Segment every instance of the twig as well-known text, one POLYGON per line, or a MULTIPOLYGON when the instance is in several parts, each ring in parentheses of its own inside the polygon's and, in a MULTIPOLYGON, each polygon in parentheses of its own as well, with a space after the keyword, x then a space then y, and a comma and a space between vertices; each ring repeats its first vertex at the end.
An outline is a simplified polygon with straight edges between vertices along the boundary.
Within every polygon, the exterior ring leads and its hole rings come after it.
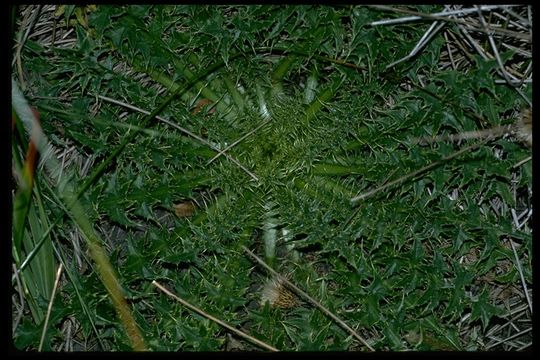
POLYGON ((307 300, 332 319, 343 328, 367 347, 370 351, 376 351, 373 347, 342 320, 340 319, 321 304, 306 293, 297 287, 281 275, 274 270, 261 259, 247 248, 242 245, 243 250, 255 260, 262 266, 286 285, 292 290, 302 297, 307 300))
MULTIPOLYGON (((523 304, 519 306, 518 306, 513 309, 508 309, 508 313, 504 314, 503 313, 500 317, 505 319, 513 316, 516 315, 513 319, 510 319, 510 321, 515 320, 524 315, 526 315, 526 310, 528 309, 528 305, 527 304, 523 304)), ((487 333, 489 334, 487 335, 492 334, 497 331, 495 330, 491 331, 491 330, 487 333)), ((501 326, 503 327, 507 325, 506 324, 501 326)))
POLYGON ((486 139, 478 143, 473 144, 462 149, 450 155, 432 163, 418 170, 412 172, 386 184, 364 193, 354 197, 350 200, 353 205, 360 200, 364 200, 371 197, 377 193, 395 185, 399 184, 417 176, 422 173, 432 169, 447 161, 452 159, 462 154, 482 145, 490 139, 486 139))
POLYGON ((47 311, 44 323, 41 337, 40 342, 38 349, 41 353, 46 333, 50 316, 51 315, 52 307, 55 298, 56 292, 62 271, 62 263, 60 263, 60 264, 57 271, 55 280, 52 292, 51 294, 51 298, 49 302, 47 311))
POLYGON ((221 320, 216 318, 193 305, 181 298, 176 295, 154 280, 153 279, 152 284, 158 288, 166 294, 179 302, 191 310, 208 319, 215 322, 238 335, 239 336, 248 340, 268 350, 273 351, 279 351, 279 350, 270 345, 267 344, 233 327, 221 320))
MULTIPOLYGON (((89 318, 89 321, 92 329, 100 346, 103 351, 108 351, 108 345, 103 341, 102 337, 96 327, 95 322, 93 319, 93 315, 88 308, 88 305, 84 302, 83 297, 80 290, 76 285, 73 289, 81 305, 81 308, 84 315, 89 318)), ((66 264, 68 263, 67 257, 64 251, 60 248, 56 246, 53 241, 52 246, 55 253, 56 257, 63 266, 64 267, 67 278, 71 283, 76 283, 75 276, 70 269, 66 264)), ((49 193, 51 193, 55 203, 59 203, 59 200, 50 187, 47 185, 49 193)), ((64 206, 60 203, 59 205, 64 208, 64 212, 67 211, 64 206)), ((72 317, 69 317, 68 320, 75 321, 72 317)), ((43 182, 46 184, 48 182, 43 182)))
MULTIPOLYGON (((198 140, 209 147, 218 152, 221 150, 218 147, 197 135, 188 130, 183 128, 176 124, 170 121, 159 116, 156 116, 155 118, 179 130, 185 134, 198 140)), ((144 114, 148 115, 151 113, 132 105, 101 95, 96 95, 101 99, 127 108, 144 114)), ((237 160, 226 153, 222 154, 238 166, 252 178, 256 181, 259 181, 258 177, 246 168, 237 160)))
POLYGON ((234 142, 233 143, 222 150, 219 151, 213 158, 208 161, 206 165, 208 166, 209 165, 216 159, 220 156, 223 155, 230 149, 236 145, 255 132, 271 121, 271 117, 263 122, 255 128, 234 142))
POLYGON ((65 340, 64 344, 60 344, 59 351, 63 351, 67 352, 69 351, 73 351, 73 339, 72 332, 73 322, 71 318, 67 318, 62 327, 62 331, 65 335, 64 336, 65 340))

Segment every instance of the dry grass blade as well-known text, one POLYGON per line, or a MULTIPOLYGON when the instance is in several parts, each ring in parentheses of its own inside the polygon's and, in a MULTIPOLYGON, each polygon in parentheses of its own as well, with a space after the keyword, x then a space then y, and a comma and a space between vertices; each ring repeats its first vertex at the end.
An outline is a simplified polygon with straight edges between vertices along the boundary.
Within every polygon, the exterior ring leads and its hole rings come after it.
POLYGON ((480 146, 490 139, 485 140, 480 142, 466 147, 452 154, 430 164, 422 168, 412 172, 388 183, 366 192, 355 197, 349 201, 354 204, 361 200, 365 200, 384 190, 385 190, 393 186, 404 182, 413 178, 442 164, 447 161, 452 159, 460 155, 480 146))
MULTIPOLYGON (((528 304, 522 300, 526 297, 518 290, 518 286, 514 285, 512 288, 516 291, 506 291, 503 289, 493 289, 493 297, 504 303, 504 305, 507 309, 506 313, 500 316, 500 320, 494 324, 484 333, 482 341, 483 343, 482 350, 488 350, 519 351, 528 348, 533 338, 531 331, 533 325, 531 312, 528 304)), ((471 332, 476 332, 471 328, 462 336, 471 336, 471 332)), ((512 265, 512 260, 508 262, 512 265)))
MULTIPOLYGON (((159 116, 156 116, 156 120, 157 119, 179 130, 185 134, 194 138, 216 151, 220 152, 220 149, 218 147, 197 135, 188 130, 183 128, 172 122, 159 116)), ((110 98, 101 95, 97 95, 97 97, 108 102, 113 103, 144 114, 148 115, 151 113, 132 105, 110 98)), ((259 181, 258 177, 242 165, 239 161, 224 152, 223 155, 237 165, 253 179, 256 181, 259 181)))
POLYGON ((191 310, 208 319, 215 322, 238 335, 239 336, 246 339, 251 342, 264 348, 271 351, 279 351, 279 350, 270 345, 267 344, 233 327, 221 320, 207 313, 183 299, 179 297, 154 280, 151 284, 155 286, 166 294, 182 304, 191 310))
POLYGON ((531 313, 531 315, 533 311, 532 302, 529 296, 528 289, 523 272, 523 270, 513 241, 510 238, 510 243, 516 260, 515 264, 518 270, 520 277, 527 302, 531 313))
POLYGON ((269 266, 261 259, 247 248, 244 246, 242 246, 243 250, 273 275, 281 282, 287 286, 296 293, 300 296, 308 301, 332 319, 339 325, 357 339, 363 344, 371 351, 375 351, 375 349, 364 339, 355 331, 350 327, 346 323, 331 312, 325 307, 309 295, 300 289, 278 273, 269 266))
POLYGON ((504 34, 510 36, 520 39, 531 41, 531 37, 530 35, 506 29, 489 26, 486 28, 474 24, 468 21, 457 19, 449 18, 438 16, 431 14, 427 14, 409 10, 380 5, 372 5, 372 7, 382 10, 385 10, 403 13, 413 15, 422 18, 433 20, 437 20, 455 23, 467 26, 471 29, 481 32, 486 33, 492 32, 504 34))
POLYGON ((529 328, 514 334, 506 338, 500 340, 486 347, 486 350, 488 350, 501 344, 508 342, 508 341, 521 336, 528 333, 532 331, 532 327, 530 328, 529 328))
POLYGON ((513 124, 493 127, 491 128, 480 130, 468 131, 457 134, 443 135, 432 137, 421 137, 413 139, 414 142, 421 144, 426 144, 441 141, 448 141, 452 142, 470 139, 495 139, 507 135, 511 135, 525 145, 532 148, 532 109, 525 109, 517 120, 513 124))
POLYGON ((26 88, 26 83, 24 79, 24 74, 22 66, 22 62, 21 53, 23 46, 27 39, 34 25, 36 20, 41 12, 43 5, 40 5, 36 7, 29 6, 26 10, 26 13, 22 21, 18 34, 17 38, 16 53, 15 59, 17 64, 17 68, 21 87, 24 91, 26 88), (31 14, 32 18, 28 19, 31 14))
POLYGON ((468 131, 457 134, 441 135, 433 137, 422 137, 413 139, 413 141, 423 145, 436 142, 442 141, 455 142, 463 140, 477 139, 482 138, 494 138, 502 136, 511 132, 511 126, 499 126, 492 128, 488 129, 468 131))
POLYGON ((486 31, 490 45, 494 54, 503 76, 508 83, 508 84, 513 85, 516 83, 520 86, 519 80, 507 72, 498 51, 497 46, 494 39, 492 34, 488 30, 488 25, 485 20, 481 11, 478 8, 478 16, 480 20, 482 25, 486 31))
MULTIPOLYGON (((411 16, 407 17, 399 18, 395 19, 383 20, 373 22, 370 24, 371 26, 384 25, 399 24, 408 22, 413 21, 420 20, 423 18, 420 16, 411 16)), ((430 14, 431 16, 442 17, 449 16, 453 15, 462 16, 469 13, 473 13, 477 11, 477 8, 469 8, 467 9, 462 9, 450 11, 445 11, 437 13, 430 14)), ((495 5, 489 6, 481 6, 480 9, 482 11, 487 11, 499 8, 501 6, 495 5)), ((387 9, 387 7, 384 8, 387 9)))
POLYGON ((532 160, 532 156, 530 156, 520 161, 514 165, 513 164, 512 169, 515 169, 519 167, 525 163, 531 160, 532 160))
POLYGON ((13 333, 16 330, 24 313, 24 304, 25 304, 24 300, 23 289, 21 281, 19 275, 18 270, 15 264, 13 264, 13 270, 17 285, 17 290, 19 297, 20 307, 17 314, 13 327, 13 333))
POLYGON ((60 264, 57 271, 54 285, 50 300, 49 302, 47 311, 44 323, 38 351, 42 351, 43 346, 50 316, 51 315, 52 307, 55 298, 58 285, 62 271, 62 264, 60 264))
POLYGON ((444 23, 440 23, 436 21, 432 23, 432 24, 428 30, 427 30, 408 55, 398 60, 391 63, 391 64, 387 65, 385 69, 387 70, 402 62, 412 58, 425 46, 429 43, 429 42, 445 25, 444 23))

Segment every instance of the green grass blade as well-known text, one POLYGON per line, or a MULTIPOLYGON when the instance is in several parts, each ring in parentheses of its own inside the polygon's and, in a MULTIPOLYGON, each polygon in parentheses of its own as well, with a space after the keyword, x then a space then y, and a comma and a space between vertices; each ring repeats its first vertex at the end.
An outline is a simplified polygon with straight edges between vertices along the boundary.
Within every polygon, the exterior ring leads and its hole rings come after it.
MULTIPOLYGON (((78 196, 71 188, 67 182, 63 187, 61 197, 64 203, 68 204, 69 214, 72 219, 82 231, 90 251, 91 255, 97 266, 98 272, 103 283, 109 294, 134 350, 146 350, 146 345, 129 307, 123 295, 122 287, 118 279, 105 251, 101 245, 101 241, 95 232, 89 220, 83 207, 78 200, 78 196)), ((38 124, 36 123, 29 107, 14 80, 12 82, 12 101, 15 109, 22 120, 28 128, 32 128, 33 134, 36 134, 36 145, 40 153, 45 153, 47 149, 50 145, 38 124)), ((45 164, 53 174, 60 166, 53 157, 48 157, 45 164)), ((121 151, 124 147, 120 147, 117 152, 121 151)))

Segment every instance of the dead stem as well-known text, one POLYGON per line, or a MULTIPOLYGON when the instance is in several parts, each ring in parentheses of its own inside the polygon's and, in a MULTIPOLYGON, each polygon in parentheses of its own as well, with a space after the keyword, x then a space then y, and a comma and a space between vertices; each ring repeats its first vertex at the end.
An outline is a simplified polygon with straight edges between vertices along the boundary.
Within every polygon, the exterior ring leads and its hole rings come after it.
MULTIPOLYGON (((214 150, 220 153, 220 149, 218 147, 197 135, 188 130, 183 128, 176 124, 170 121, 159 116, 156 116, 156 120, 157 119, 179 130, 185 134, 200 141, 214 150)), ((108 102, 113 103, 144 114, 149 116, 150 112, 147 111, 121 101, 117 100, 101 95, 97 95, 97 97, 108 102)), ((234 163, 238 166, 252 178, 256 181, 259 181, 258 177, 242 165, 239 161, 224 152, 223 155, 234 163)))
POLYGON ((59 282, 63 267, 62 268, 62 264, 60 264, 57 271, 55 280, 50 300, 49 302, 47 311, 44 323, 38 351, 41 352, 42 350, 48 325, 48 322, 51 314, 52 308, 54 301, 59 282))
POLYGON ((355 197, 350 200, 353 205, 360 201, 371 197, 376 194, 393 186, 404 182, 413 178, 440 165, 445 162, 454 158, 462 154, 480 146, 487 142, 488 138, 478 143, 473 144, 462 149, 450 155, 432 163, 422 168, 412 172, 388 183, 366 192, 355 197))
POLYGON ((215 322, 238 335, 239 336, 264 348, 271 351, 279 351, 279 350, 270 345, 267 344, 231 326, 225 322, 205 312, 199 308, 191 304, 185 300, 181 298, 176 295, 154 280, 151 284, 155 286, 166 294, 182 304, 191 310, 208 319, 215 322))

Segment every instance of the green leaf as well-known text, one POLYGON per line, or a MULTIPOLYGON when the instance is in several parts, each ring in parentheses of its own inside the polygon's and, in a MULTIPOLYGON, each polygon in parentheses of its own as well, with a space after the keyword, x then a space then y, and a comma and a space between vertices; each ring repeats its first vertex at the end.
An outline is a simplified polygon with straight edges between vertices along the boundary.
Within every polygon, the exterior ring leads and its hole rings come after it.
POLYGON ((472 304, 471 321, 476 321, 474 320, 480 319, 482 323, 483 330, 485 330, 489 324, 490 320, 493 316, 500 316, 504 314, 505 310, 495 306, 490 303, 489 295, 489 291, 486 289, 484 289, 476 301, 473 300, 472 304))
POLYGON ((64 14, 65 22, 68 23, 71 17, 71 16, 77 5, 65 5, 64 14))
POLYGON ((123 41, 125 40, 124 33, 126 32, 126 28, 122 26, 118 26, 108 34, 113 44, 117 48, 121 46, 123 41))
POLYGON ((16 332, 13 339, 16 348, 22 351, 26 351, 30 348, 35 350, 38 348, 41 335, 42 328, 35 325, 35 323, 31 322, 24 318, 23 319, 16 332))
POLYGON ((85 55, 89 55, 92 50, 93 50, 94 46, 93 40, 89 37, 86 30, 81 26, 77 25, 76 27, 78 48, 80 49, 81 53, 85 55))
POLYGON ((388 325, 390 326, 385 326, 383 330, 383 333, 385 337, 385 339, 389 344, 391 349, 395 351, 404 350, 405 348, 399 335, 399 332, 392 328, 394 327, 389 324, 388 325))

